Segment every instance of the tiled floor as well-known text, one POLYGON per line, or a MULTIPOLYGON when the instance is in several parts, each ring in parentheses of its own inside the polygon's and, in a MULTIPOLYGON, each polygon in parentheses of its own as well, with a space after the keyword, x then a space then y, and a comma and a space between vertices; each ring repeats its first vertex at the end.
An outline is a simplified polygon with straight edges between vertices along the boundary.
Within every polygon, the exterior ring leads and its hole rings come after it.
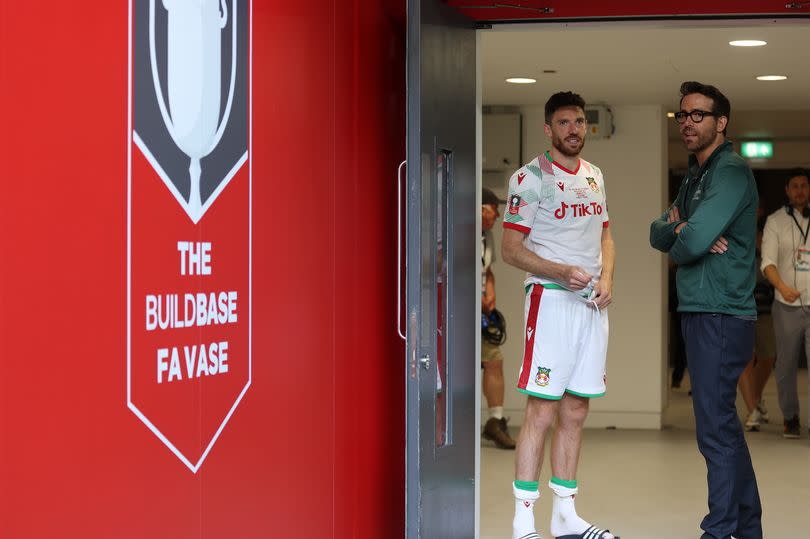
MULTIPOLYGON (((667 428, 661 431, 619 430, 587 430, 578 473, 580 489, 576 504, 579 514, 599 526, 610 528, 624 539, 697 539, 700 535, 699 523, 707 511, 706 499, 705 464, 696 447, 687 378, 682 389, 673 391, 666 417, 667 428)), ((764 394, 772 421, 760 431, 746 434, 756 471, 763 507, 763 525, 766 539, 810 539, 810 437, 807 430, 807 371, 802 370, 799 388, 802 401, 802 439, 786 440, 782 438, 781 416, 777 404, 775 384, 771 378, 764 394)), ((482 448, 481 481, 481 539, 510 539, 514 505, 511 489, 515 453, 497 449, 485 441, 482 448)), ((548 489, 549 469, 547 455, 541 475, 541 499, 535 508, 538 531, 545 539, 551 538, 548 528, 551 500, 548 489)), ((743 403, 737 399, 742 418, 743 403)))

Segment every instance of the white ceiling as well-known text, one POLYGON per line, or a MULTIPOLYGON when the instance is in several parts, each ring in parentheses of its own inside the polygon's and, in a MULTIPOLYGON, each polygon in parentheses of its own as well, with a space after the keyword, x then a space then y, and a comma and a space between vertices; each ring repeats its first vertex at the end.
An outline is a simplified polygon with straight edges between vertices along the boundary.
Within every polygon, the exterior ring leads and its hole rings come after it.
POLYGON ((677 111, 680 83, 688 79, 716 85, 730 98, 733 118, 735 111, 760 111, 752 127, 769 133, 774 131, 766 124, 771 118, 780 125, 796 132, 785 136, 799 136, 810 131, 808 121, 796 122, 802 125, 788 125, 798 120, 789 111, 810 111, 810 20, 792 20, 611 22, 598 23, 506 25, 481 32, 481 54, 483 85, 483 104, 488 105, 543 105, 551 93, 569 89, 581 94, 589 102, 603 102, 611 105, 658 104, 677 111), (749 48, 730 47, 727 42, 736 39, 761 39, 769 42, 765 47, 749 48), (504 79, 515 76, 537 78, 537 84, 527 85, 506 84, 504 79), (754 77, 767 74, 788 75, 787 81, 759 82, 754 77), (774 116, 761 111, 784 111, 774 116), (546 69, 556 70, 557 74, 543 74, 546 69))

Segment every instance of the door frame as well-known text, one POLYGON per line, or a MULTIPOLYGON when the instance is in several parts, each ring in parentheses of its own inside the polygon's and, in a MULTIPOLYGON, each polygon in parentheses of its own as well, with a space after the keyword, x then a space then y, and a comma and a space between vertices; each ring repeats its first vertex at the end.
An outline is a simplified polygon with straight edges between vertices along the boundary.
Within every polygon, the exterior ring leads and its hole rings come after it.
MULTIPOLYGON (((481 62, 481 32, 492 30, 496 26, 503 28, 509 27, 518 28, 558 25, 563 23, 575 26, 590 26, 617 23, 608 28, 618 32, 621 25, 639 26, 667 21, 686 26, 703 23, 722 22, 735 23, 728 26, 729 28, 740 27, 751 21, 775 21, 775 24, 788 24, 792 21, 803 20, 810 24, 810 11, 801 13, 777 14, 753 13, 731 13, 726 15, 650 16, 590 17, 581 17, 570 19, 551 19, 504 21, 490 20, 480 22, 476 34, 477 82, 476 95, 477 101, 476 122, 477 151, 476 149, 478 202, 480 206, 480 192, 483 184, 482 177, 483 167, 481 161, 483 155, 482 138, 482 92, 483 76, 481 62)), ((480 428, 477 434, 476 459, 476 505, 475 509, 476 521, 476 539, 480 537, 481 516, 480 497, 481 460, 480 428)), ((479 369, 476 391, 476 423, 481 425, 482 390, 479 369)), ((661 388, 661 396, 662 406, 666 409, 669 396, 669 386, 666 382, 661 388)), ((480 246, 478 246, 477 262, 480 271, 480 246)), ((477 353, 480 357, 480 339, 476 346, 477 353)), ((510 381, 505 379, 506 391, 510 388, 510 381)), ((481 226, 479 214, 477 227, 480 235, 481 226)), ((667 377, 668 368, 666 363, 663 371, 667 377)), ((480 296, 476 307, 480 313, 480 296)), ((664 362, 668 361, 665 353, 664 362)))

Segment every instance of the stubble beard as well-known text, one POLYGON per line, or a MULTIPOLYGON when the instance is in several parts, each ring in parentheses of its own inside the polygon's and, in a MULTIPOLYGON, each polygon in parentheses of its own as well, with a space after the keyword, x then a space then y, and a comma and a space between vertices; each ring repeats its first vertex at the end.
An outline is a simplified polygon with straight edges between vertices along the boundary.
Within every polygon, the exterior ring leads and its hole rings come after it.
POLYGON ((566 147, 564 139, 557 137, 552 137, 552 144, 556 150, 560 152, 564 156, 573 158, 578 157, 584 147, 585 143, 585 139, 580 139, 580 144, 577 150, 571 150, 566 147))
POLYGON ((708 148, 715 143, 719 135, 720 134, 713 130, 705 134, 702 134, 698 131, 695 133, 697 137, 696 143, 694 147, 690 148, 687 142, 684 141, 686 148, 689 152, 697 154, 708 148))

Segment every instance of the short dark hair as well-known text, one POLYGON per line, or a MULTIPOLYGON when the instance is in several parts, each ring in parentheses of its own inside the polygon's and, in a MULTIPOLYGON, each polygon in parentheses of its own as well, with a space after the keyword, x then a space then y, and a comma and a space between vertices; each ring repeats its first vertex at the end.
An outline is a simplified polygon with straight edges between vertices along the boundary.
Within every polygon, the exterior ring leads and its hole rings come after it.
POLYGON ((810 176, 807 170, 803 168, 794 168, 789 171, 785 179, 785 187, 788 187, 790 180, 796 177, 805 177, 810 184, 810 176))
POLYGON ((567 90, 566 92, 558 92, 552 95, 545 104, 545 122, 549 124, 553 115, 558 109, 570 107, 580 107, 584 112, 585 106, 585 101, 580 95, 567 90))
MULTIPOLYGON (((713 108, 711 112, 717 117, 724 116, 730 121, 731 105, 728 99, 719 89, 712 85, 709 85, 694 81, 687 81, 682 83, 680 90, 681 97, 680 100, 681 105, 684 97, 690 94, 701 94, 713 100, 713 108)), ((726 129, 724 129, 722 134, 726 135, 726 129)))

